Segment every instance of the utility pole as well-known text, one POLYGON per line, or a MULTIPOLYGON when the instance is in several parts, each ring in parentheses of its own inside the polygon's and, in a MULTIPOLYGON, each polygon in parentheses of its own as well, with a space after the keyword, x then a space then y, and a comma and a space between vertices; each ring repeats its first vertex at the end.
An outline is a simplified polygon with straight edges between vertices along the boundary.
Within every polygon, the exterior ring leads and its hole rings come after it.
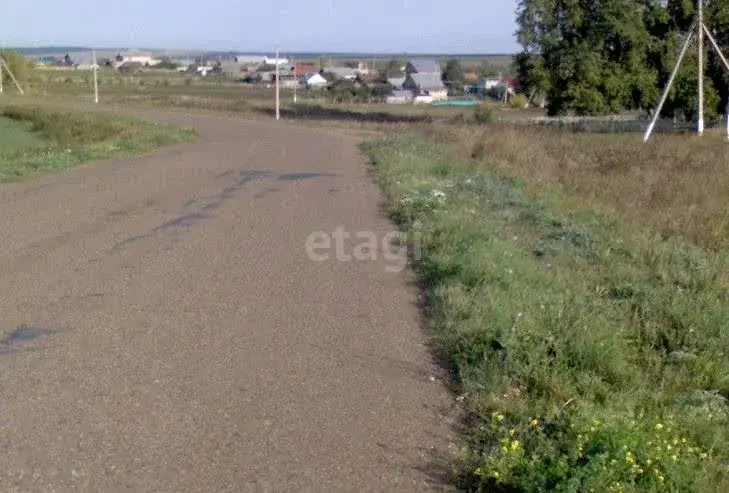
POLYGON ((4 59, 0 53, 0 93, 2 93, 2 84, 3 68, 8 74, 22 96, 24 92, 10 69, 7 65, 4 59))
POLYGON ((704 129, 704 36, 706 36, 729 73, 729 63, 720 48, 710 31, 703 21, 703 0, 697 0, 698 13, 690 28, 680 54, 665 88, 658 106, 646 131, 644 137, 644 142, 648 141, 661 112, 692 38, 694 34, 694 30, 698 28, 698 58, 699 62, 698 87, 698 113, 697 132, 699 136, 703 135, 704 129))
POLYGON ((297 96, 298 78, 296 68, 295 58, 292 57, 292 61, 294 80, 294 94, 293 99, 294 103, 297 103, 297 96))
POLYGON ((698 127, 697 131, 699 136, 703 135, 704 129, 704 65, 703 61, 704 41, 703 5, 703 0, 697 0, 698 2, 699 35, 698 40, 698 62, 699 66, 698 77, 698 90, 699 106, 698 110, 699 114, 698 119, 698 127))
POLYGON ((276 51, 275 62, 276 67, 275 68, 276 85, 275 92, 276 120, 280 120, 280 92, 279 87, 280 89, 279 74, 279 51, 277 47, 276 51))
POLYGON ((93 61, 94 83, 95 103, 99 104, 98 83, 97 66, 97 62, 95 53, 95 49, 93 52, 93 57, 92 55, 93 61))

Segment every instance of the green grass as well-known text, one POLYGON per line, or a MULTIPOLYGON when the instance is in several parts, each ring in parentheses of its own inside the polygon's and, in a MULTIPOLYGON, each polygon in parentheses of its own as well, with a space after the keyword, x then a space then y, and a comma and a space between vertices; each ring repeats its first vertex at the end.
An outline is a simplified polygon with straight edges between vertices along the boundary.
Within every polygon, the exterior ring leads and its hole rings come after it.
POLYGON ((43 145, 47 142, 41 136, 31 131, 30 127, 27 123, 17 121, 4 117, 0 117, 0 149, 4 150, 13 149, 22 149, 43 145))
POLYGON ((456 464, 457 482, 466 491, 646 492, 728 492, 729 428, 729 288, 722 280, 729 258, 724 251, 706 251, 678 237, 666 239, 647 228, 635 228, 615 217, 600 214, 552 188, 542 187, 536 195, 518 178, 482 167, 489 154, 488 144, 478 159, 469 159, 452 147, 454 140, 410 133, 365 144, 375 176, 383 187, 392 217, 410 237, 411 248, 422 252, 413 266, 427 298, 426 316, 433 331, 433 345, 439 356, 453 369, 467 412, 464 446, 456 464))
POLYGON ((194 140, 195 136, 192 130, 107 114, 54 110, 32 106, 10 106, 0 108, 0 121, 11 121, 10 126, 16 129, 17 138, 8 137, 17 144, 28 143, 28 145, 0 146, 0 183, 46 172, 65 169, 87 161, 142 153, 167 145, 194 140))

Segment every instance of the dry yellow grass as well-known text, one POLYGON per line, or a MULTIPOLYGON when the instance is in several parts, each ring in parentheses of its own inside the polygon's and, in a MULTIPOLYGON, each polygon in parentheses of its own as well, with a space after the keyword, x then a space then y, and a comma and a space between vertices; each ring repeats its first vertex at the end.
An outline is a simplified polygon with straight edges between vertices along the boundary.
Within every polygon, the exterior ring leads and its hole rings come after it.
POLYGON ((558 186, 568 195, 590 203, 598 209, 616 212, 619 216, 656 229, 666 235, 680 234, 701 245, 713 248, 729 247, 729 143, 719 133, 707 133, 702 139, 691 134, 677 135, 655 135, 647 145, 638 134, 578 134, 542 128, 519 126, 489 126, 482 128, 442 128, 437 131, 456 144, 460 151, 478 162, 478 166, 515 176, 526 177, 530 189, 558 186))

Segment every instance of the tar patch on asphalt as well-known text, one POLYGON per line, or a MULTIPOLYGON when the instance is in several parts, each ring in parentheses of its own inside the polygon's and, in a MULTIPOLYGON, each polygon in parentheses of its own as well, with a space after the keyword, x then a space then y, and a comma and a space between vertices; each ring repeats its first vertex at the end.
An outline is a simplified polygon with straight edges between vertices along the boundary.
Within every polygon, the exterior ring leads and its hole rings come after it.
POLYGON ((31 326, 24 324, 15 329, 0 340, 0 356, 17 352, 23 350, 31 349, 33 344, 39 340, 62 331, 58 329, 53 329, 31 326))

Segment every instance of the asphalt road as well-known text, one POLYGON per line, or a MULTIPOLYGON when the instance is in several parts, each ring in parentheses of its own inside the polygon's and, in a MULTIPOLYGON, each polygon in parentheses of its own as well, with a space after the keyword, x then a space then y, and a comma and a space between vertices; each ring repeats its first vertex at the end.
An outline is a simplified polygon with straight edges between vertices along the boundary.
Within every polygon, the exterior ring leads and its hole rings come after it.
POLYGON ((430 357, 415 305, 417 293, 406 284, 406 272, 388 272, 389 260, 348 261, 313 262, 306 253, 307 236, 314 231, 371 231, 382 237, 393 228, 379 211, 380 196, 352 139, 280 123, 173 114, 154 118, 191 125, 203 136, 201 142, 166 148, 158 154, 87 165, 32 181, 0 186, 0 491, 291 492, 445 490, 441 469, 453 435, 447 415, 452 402, 430 357))

